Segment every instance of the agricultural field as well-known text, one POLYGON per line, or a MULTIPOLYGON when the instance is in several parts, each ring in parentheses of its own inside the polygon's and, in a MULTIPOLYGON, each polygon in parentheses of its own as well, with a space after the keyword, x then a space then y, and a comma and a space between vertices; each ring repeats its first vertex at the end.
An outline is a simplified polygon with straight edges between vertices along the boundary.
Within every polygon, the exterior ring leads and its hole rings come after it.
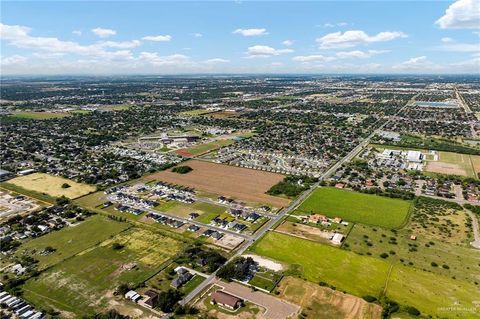
POLYGON ((157 180, 193 188, 202 191, 225 196, 249 203, 258 203, 281 207, 288 205, 290 200, 265 194, 272 186, 282 180, 284 176, 280 174, 272 173, 249 169, 230 166, 226 165, 194 160, 190 160, 181 164, 189 166, 194 170, 186 174, 180 174, 174 173, 169 170, 158 172, 144 177, 145 181, 157 180))
POLYGON ((97 187, 76 182, 62 177, 41 173, 34 173, 29 175, 19 177, 9 180, 7 184, 12 184, 27 190, 44 194, 53 197, 59 197, 64 196, 71 199, 77 198, 95 191, 97 187))
POLYGON ((314 191, 298 208, 294 213, 296 215, 307 215, 311 213, 317 213, 325 215, 329 217, 340 217, 348 221, 379 226, 387 228, 398 228, 404 224, 409 213, 411 202, 403 200, 384 197, 325 187, 321 187, 314 191))
POLYGON ((146 230, 134 229, 111 238, 93 249, 88 250, 49 269, 39 276, 29 280, 23 287, 25 299, 44 308, 52 307, 71 317, 77 317, 106 309, 114 304, 113 295, 114 289, 124 282, 133 286, 141 283, 160 270, 164 265, 182 246, 178 241, 146 230), (113 249, 113 243, 119 244, 121 248, 113 249))
POLYGON ((473 167, 475 172, 476 178, 480 178, 480 156, 472 156, 474 155, 470 156, 473 167))
POLYGON ((130 226, 127 224, 111 220, 99 215, 95 215, 88 218, 84 221, 76 225, 71 226, 28 241, 22 244, 17 250, 17 255, 26 254, 30 255, 39 261, 38 265, 40 269, 46 268, 85 250, 123 231, 130 226), (55 251, 47 255, 39 254, 47 247, 53 247, 55 251))
MULTIPOLYGON (((471 155, 440 151, 438 155, 438 161, 428 161, 424 171, 429 172, 442 174, 455 175, 469 177, 476 177, 476 172, 474 168, 473 162, 480 162, 480 156, 471 155)), ((477 164, 477 169, 479 168, 477 164)))
MULTIPOLYGON (((290 265, 289 274, 303 278, 314 283, 324 282, 331 286, 335 286, 337 290, 346 292, 357 296, 373 295, 377 297, 381 294, 386 292, 386 296, 402 304, 415 307, 425 314, 440 316, 447 318, 457 318, 458 313, 441 310, 458 302, 462 305, 472 308, 478 294, 478 287, 473 283, 416 269, 412 267, 395 264, 387 260, 383 260, 368 256, 362 256, 351 252, 286 235, 270 232, 251 249, 256 253, 290 265)), ((476 318, 476 314, 464 313, 464 318, 476 318)))
POLYGON ((234 141, 229 139, 222 139, 203 144, 193 146, 189 148, 182 149, 175 151, 176 153, 180 155, 189 157, 190 156, 196 156, 204 154, 211 151, 234 143, 234 141))
POLYGON ((302 307, 302 312, 308 318, 328 319, 335 318, 364 319, 380 319, 382 310, 380 306, 365 301, 361 298, 330 289, 295 277, 287 276, 282 279, 275 290, 280 298, 293 303, 298 304, 302 307))
POLYGON ((71 114, 67 113, 49 112, 27 111, 24 111, 20 112, 14 112, 14 113, 10 115, 10 117, 15 118, 25 119, 44 120, 57 118, 61 118, 69 116, 71 116, 71 114))

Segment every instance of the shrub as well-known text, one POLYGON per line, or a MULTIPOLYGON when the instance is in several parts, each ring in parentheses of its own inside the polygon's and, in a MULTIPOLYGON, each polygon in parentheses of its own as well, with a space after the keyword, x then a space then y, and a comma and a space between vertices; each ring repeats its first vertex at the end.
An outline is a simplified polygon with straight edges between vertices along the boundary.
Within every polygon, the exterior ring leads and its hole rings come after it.
POLYGON ((120 249, 124 248, 124 245, 121 244, 116 242, 112 244, 112 249, 116 250, 120 250, 120 249))
POLYGON ((388 253, 382 253, 381 255, 380 253, 380 257, 384 259, 388 257, 389 256, 388 253))
POLYGON ((419 316, 421 314, 419 310, 414 307, 410 306, 409 305, 406 309, 406 310, 410 315, 419 316))
POLYGON ((369 295, 366 295, 362 297, 364 300, 371 303, 377 301, 377 298, 373 296, 369 295))
POLYGON ((175 167, 172 169, 172 173, 173 172, 181 174, 185 174, 191 172, 193 169, 191 167, 187 166, 177 166, 179 167, 175 167))

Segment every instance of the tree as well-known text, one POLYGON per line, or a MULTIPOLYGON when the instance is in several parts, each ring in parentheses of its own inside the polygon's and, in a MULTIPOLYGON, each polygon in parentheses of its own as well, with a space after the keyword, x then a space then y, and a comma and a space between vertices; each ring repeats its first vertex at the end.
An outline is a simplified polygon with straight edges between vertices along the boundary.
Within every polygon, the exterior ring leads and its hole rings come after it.
POLYGON ((193 170, 190 166, 177 166, 179 167, 175 167, 172 169, 172 173, 173 172, 181 174, 185 174, 188 173, 193 170))
POLYGON ((174 307, 181 298, 181 294, 178 290, 170 289, 169 290, 165 292, 166 291, 161 292, 158 296, 157 302, 155 306, 161 309, 163 312, 168 313, 172 312, 174 309, 174 307))

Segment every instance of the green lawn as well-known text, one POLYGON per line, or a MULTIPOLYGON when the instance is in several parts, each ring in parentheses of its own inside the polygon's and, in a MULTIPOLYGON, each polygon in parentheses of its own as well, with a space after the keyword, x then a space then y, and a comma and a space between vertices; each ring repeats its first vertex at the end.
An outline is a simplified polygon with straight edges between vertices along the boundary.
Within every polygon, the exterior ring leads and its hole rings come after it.
POLYGON ((102 216, 97 215, 88 218, 83 222, 74 226, 67 227, 61 230, 52 232, 44 236, 27 241, 18 248, 17 254, 22 254, 25 250, 39 261, 39 267, 42 269, 55 264, 84 250, 105 240, 129 227, 128 223, 121 223, 106 218, 102 216), (46 256, 38 254, 48 246, 53 247, 56 251, 46 256))
POLYGON ((379 226, 387 228, 396 228, 401 226, 407 218, 411 202, 403 200, 390 198, 327 187, 321 187, 314 191, 299 207, 294 214, 299 215, 313 213, 323 214, 330 217, 340 217, 348 221, 379 226))
MULTIPOLYGON (((384 291, 390 267, 392 267, 386 290, 387 296, 403 305, 414 306, 424 314, 450 318, 478 318, 478 313, 470 313, 464 310, 461 315, 454 311, 444 311, 445 307, 454 306, 455 302, 459 302, 460 306, 470 309, 474 309, 474 303, 478 298, 478 287, 469 282, 396 264, 392 265, 390 261, 360 255, 329 246, 274 232, 269 232, 265 237, 256 243, 252 249, 256 253, 287 264, 298 271, 294 274, 315 283, 322 281, 334 286, 339 290, 359 296, 370 295, 378 296, 384 291)), ((479 265, 475 264, 466 267, 474 267, 478 270, 479 265)))
POLYGON ((261 271, 256 272, 253 278, 249 281, 249 284, 254 286, 258 288, 264 289, 268 291, 272 291, 276 286, 279 280, 281 279, 282 275, 269 270, 261 270, 261 271))
POLYGON ((197 275, 193 275, 195 276, 183 286, 180 289, 180 290, 184 295, 188 295, 188 294, 205 280, 205 278, 201 276, 197 275))
POLYGON ((205 224, 209 224, 211 220, 218 216, 220 214, 213 212, 209 212, 201 215, 195 219, 197 221, 205 224))

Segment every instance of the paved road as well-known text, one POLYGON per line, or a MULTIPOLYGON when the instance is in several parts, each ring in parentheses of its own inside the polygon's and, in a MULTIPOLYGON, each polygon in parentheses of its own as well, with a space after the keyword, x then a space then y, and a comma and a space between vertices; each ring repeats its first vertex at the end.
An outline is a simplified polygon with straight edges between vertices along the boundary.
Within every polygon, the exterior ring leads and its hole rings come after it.
POLYGON ((458 91, 457 87, 456 89, 455 87, 455 92, 457 99, 462 107, 463 107, 466 113, 472 113, 471 109, 470 108, 458 91))
MULTIPOLYGON (((304 192, 287 207, 281 210, 275 217, 270 220, 248 240, 245 241, 238 249, 234 255, 226 263, 241 255, 258 239, 271 229, 274 225, 291 212, 313 192, 318 187, 321 182, 331 176, 341 165, 350 161, 365 147, 370 143, 371 138, 386 126, 394 117, 402 112, 407 106, 410 103, 419 95, 417 94, 402 107, 398 112, 369 135, 344 157, 333 165, 319 177, 319 181, 316 183, 309 189, 304 192)), ((184 305, 190 302, 208 286, 215 281, 217 270, 187 295, 184 299, 180 301, 180 304, 184 305)))

